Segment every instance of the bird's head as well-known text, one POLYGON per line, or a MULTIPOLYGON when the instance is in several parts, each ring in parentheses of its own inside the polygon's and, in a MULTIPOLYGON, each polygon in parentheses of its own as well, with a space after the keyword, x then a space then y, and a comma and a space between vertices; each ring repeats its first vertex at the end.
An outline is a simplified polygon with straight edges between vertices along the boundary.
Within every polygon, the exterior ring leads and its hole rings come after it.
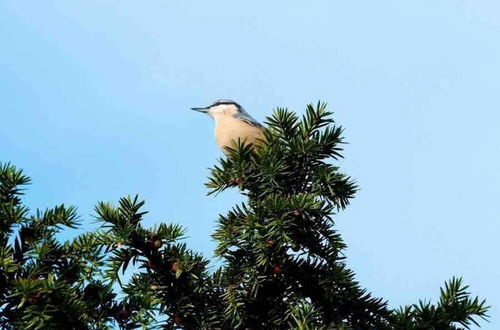
POLYGON ((213 118, 219 115, 230 115, 234 116, 238 114, 243 111, 241 106, 237 102, 230 100, 223 99, 213 102, 209 107, 195 107, 190 109, 210 115, 213 118))

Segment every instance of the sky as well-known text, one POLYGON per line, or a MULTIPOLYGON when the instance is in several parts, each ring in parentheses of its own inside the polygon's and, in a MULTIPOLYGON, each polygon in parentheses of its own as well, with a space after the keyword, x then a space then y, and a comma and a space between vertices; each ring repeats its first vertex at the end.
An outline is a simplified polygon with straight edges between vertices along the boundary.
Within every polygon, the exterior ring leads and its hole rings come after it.
POLYGON ((497 0, 387 1, 157 1, 102 0, 70 1, 27 1, 1 0, 0 9, 0 162, 11 161, 33 179, 24 200, 33 210, 63 203, 77 206, 85 229, 95 228, 93 206, 99 201, 116 202, 121 196, 137 194, 147 201, 146 225, 162 222, 179 222, 188 229, 188 246, 210 258, 215 245, 210 237, 218 216, 243 200, 235 190, 209 197, 204 186, 209 170, 221 155, 213 139, 213 120, 188 108, 205 105, 219 98, 234 98, 257 119, 262 121, 277 107, 286 107, 301 114, 309 102, 327 101, 336 121, 345 128, 345 159, 339 162, 343 171, 356 179, 361 189, 348 209, 335 216, 336 226, 347 243, 347 264, 356 272, 358 281, 377 296, 386 298, 392 307, 438 297, 440 285, 453 276, 462 276, 472 291, 492 304, 490 323, 483 323, 483 330, 500 328, 499 250, 500 180, 500 4, 497 0))

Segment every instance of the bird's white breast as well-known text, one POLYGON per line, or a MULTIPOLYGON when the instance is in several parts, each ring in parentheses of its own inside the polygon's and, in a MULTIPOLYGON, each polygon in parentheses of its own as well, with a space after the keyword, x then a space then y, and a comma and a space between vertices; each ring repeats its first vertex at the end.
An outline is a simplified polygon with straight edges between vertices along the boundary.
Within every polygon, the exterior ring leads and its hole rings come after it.
POLYGON ((236 141, 239 139, 248 143, 257 144, 262 137, 262 129, 258 127, 249 124, 230 115, 220 114, 222 115, 214 116, 215 122, 215 134, 216 142, 220 148, 224 150, 224 147, 231 146, 233 140, 236 141))

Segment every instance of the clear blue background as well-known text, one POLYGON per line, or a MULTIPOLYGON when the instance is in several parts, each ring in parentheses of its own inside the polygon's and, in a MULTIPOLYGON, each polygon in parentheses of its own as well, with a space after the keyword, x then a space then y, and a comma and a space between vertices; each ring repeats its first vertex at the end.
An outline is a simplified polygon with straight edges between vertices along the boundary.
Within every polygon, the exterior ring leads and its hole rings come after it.
POLYGON ((210 257, 214 245, 209 236, 218 216, 241 199, 235 191, 208 198, 204 184, 209 168, 221 154, 213 142, 213 124, 210 118, 188 110, 192 106, 203 106, 220 97, 238 100, 256 119, 263 120, 277 106, 285 106, 301 113, 307 103, 319 100, 328 101, 349 142, 341 168, 356 179, 362 189, 348 210, 337 216, 337 226, 348 244, 348 264, 357 272, 359 281, 376 295, 388 298, 391 306, 416 302, 420 298, 437 299, 439 285, 454 275, 463 276, 473 291, 493 305, 491 322, 484 329, 498 329, 500 297, 499 233, 500 169, 500 6, 497 0, 389 1, 91 1, 0 1, 0 161, 13 161, 34 179, 25 200, 34 208, 44 208, 62 202, 78 206, 85 228, 92 228, 93 205, 99 200, 116 201, 121 195, 138 193, 147 200, 148 224, 161 221, 181 222, 189 229, 189 245, 210 257))

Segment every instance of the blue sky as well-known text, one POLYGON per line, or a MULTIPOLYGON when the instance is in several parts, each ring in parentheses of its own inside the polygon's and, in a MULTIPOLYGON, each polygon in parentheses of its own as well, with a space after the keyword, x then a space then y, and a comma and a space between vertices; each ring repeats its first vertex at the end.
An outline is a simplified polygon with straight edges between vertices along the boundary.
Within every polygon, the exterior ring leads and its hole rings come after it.
POLYGON ((24 169, 34 180, 25 199, 32 208, 43 208, 64 202, 78 207, 86 228, 91 228, 93 206, 98 200, 113 201, 124 195, 137 193, 148 202, 148 224, 163 221, 183 223, 188 229, 190 246, 210 257, 214 244, 209 237, 218 216, 241 199, 235 191, 208 198, 203 184, 212 165, 221 154, 213 140, 213 124, 209 117, 187 110, 192 106, 206 105, 218 97, 238 100, 254 117, 262 121, 277 106, 287 107, 301 113, 307 103, 320 99, 328 102, 349 141, 341 167, 358 181, 361 189, 349 209, 335 217, 347 245, 348 264, 356 271, 358 280, 376 295, 387 298, 392 306, 416 302, 420 298, 436 299, 439 286, 454 275, 463 276, 472 292, 486 298, 493 307, 491 321, 483 329, 498 329, 500 310, 500 267, 498 260, 500 225, 500 5, 496 0, 390 1, 183 1, 23 1, 5 0, 0 2, 0 161, 10 161, 24 169))

